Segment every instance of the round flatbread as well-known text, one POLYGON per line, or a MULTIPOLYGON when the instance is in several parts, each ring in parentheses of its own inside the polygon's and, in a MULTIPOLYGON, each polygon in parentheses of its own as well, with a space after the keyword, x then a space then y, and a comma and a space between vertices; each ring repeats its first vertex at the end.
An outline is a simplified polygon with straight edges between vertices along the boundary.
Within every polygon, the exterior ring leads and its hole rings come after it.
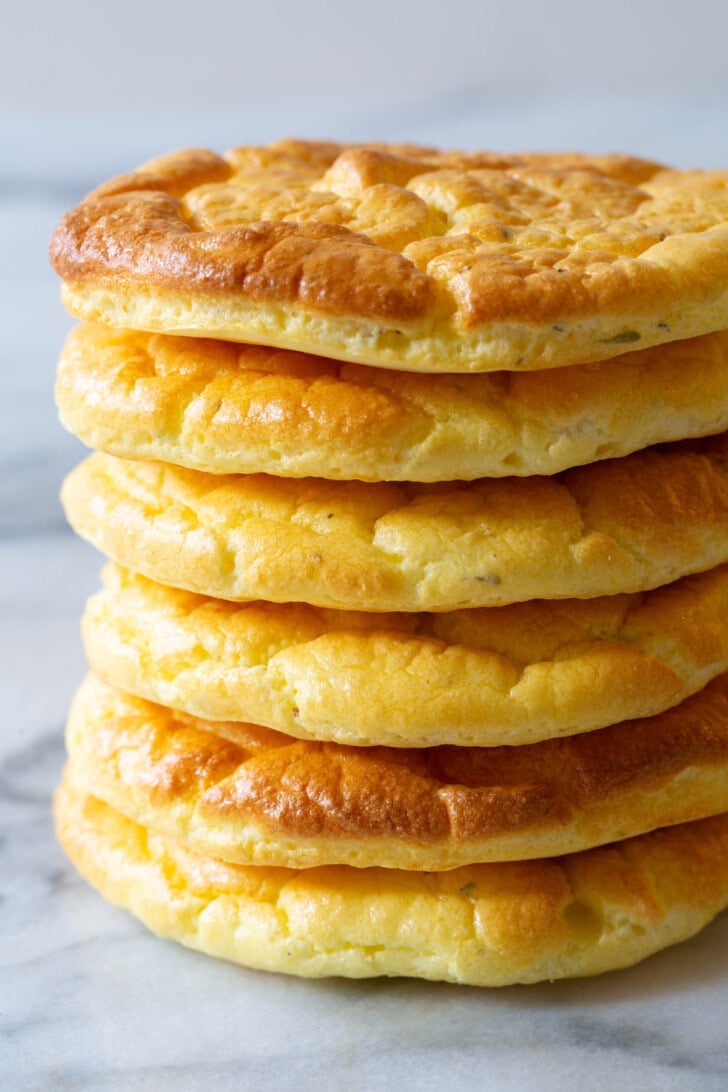
POLYGON ((96 190, 60 222, 50 246, 53 264, 64 281, 64 303, 78 317, 114 326, 273 345, 361 363, 412 371, 462 372, 542 368, 606 359, 621 352, 728 328, 728 172, 677 171, 629 157, 438 152, 398 146, 325 144, 290 141, 266 147, 236 148, 224 157, 205 150, 187 150, 154 160, 96 190))
POLYGON ((438 481, 556 473, 569 467, 626 454, 655 443, 717 433, 728 428, 728 331, 626 354, 614 360, 565 370, 448 377, 410 374, 336 363, 319 357, 263 347, 141 333, 82 324, 70 333, 60 358, 55 394, 63 423, 90 447, 128 458, 156 459, 211 473, 270 473, 278 476, 373 481, 438 481))
POLYGON ((724 816, 662 830, 611 846, 554 860, 476 865, 448 872, 422 874, 380 869, 316 868, 301 871, 229 865, 184 849, 179 843, 134 823, 94 797, 80 793, 66 781, 55 797, 56 831, 65 850, 82 875, 109 900, 130 910, 156 933, 212 955, 255 968, 313 977, 338 975, 348 977, 405 976, 483 986, 497 986, 595 974, 629 965, 699 932, 728 902, 728 817, 724 816))
POLYGON ((64 484, 63 500, 71 526, 113 560, 164 584, 223 599, 304 602, 335 609, 377 611, 439 611, 514 603, 536 598, 584 598, 646 590, 728 561, 728 434, 648 451, 567 471, 555 478, 505 479, 431 485, 294 480, 267 476, 215 476, 162 463, 125 460, 97 453, 73 471, 64 484))
POLYGON ((619 721, 656 714, 682 701, 728 667, 728 565, 647 593, 587 600, 536 601, 504 607, 436 614, 373 614, 325 610, 302 604, 235 604, 165 587, 110 564, 104 570, 104 589, 89 599, 82 625, 87 656, 95 672, 122 690, 210 720, 238 720, 264 725, 302 739, 332 740, 347 744, 422 747, 439 744, 487 746, 521 744, 588 731, 619 721))
POLYGON ((89 676, 74 700, 67 727, 67 746, 76 783, 136 821, 177 838, 195 850, 233 863, 298 867, 336 864, 427 871, 492 861, 535 859, 570 853, 655 829, 728 811, 728 675, 723 675, 678 707, 656 717, 627 722, 592 733, 515 748, 446 747, 422 749, 353 748, 298 740, 252 725, 203 721, 121 693, 89 676))

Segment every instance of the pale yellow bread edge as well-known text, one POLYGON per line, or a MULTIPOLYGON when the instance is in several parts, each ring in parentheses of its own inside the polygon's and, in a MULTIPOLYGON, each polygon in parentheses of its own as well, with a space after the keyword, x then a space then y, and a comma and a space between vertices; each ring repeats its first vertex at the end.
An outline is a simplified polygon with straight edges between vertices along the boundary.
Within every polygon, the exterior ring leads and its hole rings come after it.
MULTIPOLYGON (((183 336, 193 336, 264 345, 307 352, 339 360, 395 370, 440 373, 471 373, 504 370, 534 370, 607 360, 635 348, 645 348, 728 328, 728 290, 709 298, 674 300, 660 307, 658 313, 608 313, 569 318, 564 328, 556 331, 552 324, 536 325, 512 321, 482 323, 475 329, 456 327, 448 322, 410 331, 405 323, 405 332, 375 321, 307 312, 285 303, 256 303, 233 294, 196 295, 115 283, 64 283, 61 293, 64 305, 74 317, 102 325, 183 336)), ((709 242, 725 255, 728 232, 715 230, 709 242)), ((705 261, 710 261, 710 247, 706 247, 705 261)))

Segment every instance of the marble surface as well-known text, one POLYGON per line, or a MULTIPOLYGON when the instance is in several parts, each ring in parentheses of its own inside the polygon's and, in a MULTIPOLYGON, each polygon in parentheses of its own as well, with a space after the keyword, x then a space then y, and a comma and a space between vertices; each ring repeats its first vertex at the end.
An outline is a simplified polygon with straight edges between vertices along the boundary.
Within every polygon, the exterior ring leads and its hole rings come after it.
POLYGON ((0 139, 10 154, 0 168, 0 236, 6 249, 0 307, 2 350, 0 413, 0 700, 5 713, 0 743, 0 1087, 23 1090, 326 1089, 578 1089, 721 1090, 728 1087, 728 914, 693 940, 630 970, 591 980, 491 992, 414 982, 306 982, 237 969, 155 939, 128 916, 107 905, 73 873, 54 841, 48 805, 63 762, 62 723, 70 696, 84 669, 77 626, 83 600, 96 584, 100 558, 66 530, 56 498, 59 479, 80 455, 80 447, 56 425, 51 393, 54 358, 68 323, 44 254, 56 216, 99 178, 159 148, 206 138, 213 144, 279 133, 331 131, 343 136, 406 135, 422 140, 508 146, 568 145, 595 148, 625 147, 685 163, 713 165, 717 154, 714 136, 727 115, 725 102, 681 103, 652 100, 603 106, 597 117, 584 103, 489 106, 478 115, 456 103, 441 105, 424 123, 420 116, 306 118, 305 111, 289 117, 226 118, 160 119, 156 137, 151 122, 127 119, 106 130, 90 116, 56 128, 48 118, 0 118, 0 139))

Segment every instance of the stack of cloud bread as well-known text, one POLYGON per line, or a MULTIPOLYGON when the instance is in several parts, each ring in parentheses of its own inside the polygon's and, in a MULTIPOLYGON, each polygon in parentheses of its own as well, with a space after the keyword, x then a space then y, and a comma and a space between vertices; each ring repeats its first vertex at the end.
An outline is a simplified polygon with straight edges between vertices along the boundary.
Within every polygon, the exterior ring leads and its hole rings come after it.
POLYGON ((74 701, 68 728, 69 766, 55 802, 59 837, 84 877, 163 936, 250 966, 305 975, 407 975, 489 986, 595 973, 627 965, 695 933, 728 903, 728 173, 680 172, 624 156, 444 154, 407 146, 347 146, 292 141, 228 154, 181 151, 98 188, 59 223, 51 248, 68 309, 83 320, 63 349, 57 387, 62 420, 97 450, 66 481, 63 498, 71 525, 112 559, 83 619, 91 671, 74 701))

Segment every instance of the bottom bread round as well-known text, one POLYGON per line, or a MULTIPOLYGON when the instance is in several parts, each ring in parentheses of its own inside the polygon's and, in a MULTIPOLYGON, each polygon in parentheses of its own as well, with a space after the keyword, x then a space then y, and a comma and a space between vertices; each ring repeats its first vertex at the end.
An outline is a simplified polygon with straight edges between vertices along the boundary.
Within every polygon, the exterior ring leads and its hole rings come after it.
POLYGON ((728 904, 728 814, 660 830, 605 847, 548 860, 467 866, 444 872, 417 873, 377 868, 322 867, 303 870, 233 865, 193 853, 174 840, 131 821, 107 805, 75 788, 68 773, 55 798, 56 826, 61 843, 80 872, 111 901, 130 910, 155 932, 203 952, 255 968, 309 977, 340 976, 352 977, 405 976, 483 986, 497 986, 595 974, 630 965, 696 933, 728 904))

